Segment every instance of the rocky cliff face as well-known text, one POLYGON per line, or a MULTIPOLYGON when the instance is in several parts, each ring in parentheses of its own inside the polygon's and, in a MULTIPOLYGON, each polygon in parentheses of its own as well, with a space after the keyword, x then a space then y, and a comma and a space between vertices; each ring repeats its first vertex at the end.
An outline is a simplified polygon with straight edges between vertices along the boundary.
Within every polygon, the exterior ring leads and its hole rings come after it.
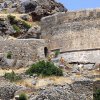
POLYGON ((22 13, 31 13, 32 16, 34 20, 39 20, 43 17, 46 16, 51 15, 57 12, 64 12, 68 10, 60 3, 58 3, 54 0, 30 0, 32 1, 26 0, 25 2, 21 3, 21 5, 19 7, 19 12, 22 13))

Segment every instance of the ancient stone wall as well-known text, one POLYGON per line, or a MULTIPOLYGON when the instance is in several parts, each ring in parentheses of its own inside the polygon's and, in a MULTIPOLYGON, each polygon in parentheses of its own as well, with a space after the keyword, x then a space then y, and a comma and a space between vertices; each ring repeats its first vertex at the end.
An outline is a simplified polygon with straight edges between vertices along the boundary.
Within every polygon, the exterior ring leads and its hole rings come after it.
POLYGON ((61 56, 65 58, 63 59, 65 59, 69 62, 78 62, 82 63, 80 62, 89 63, 100 63, 100 50, 90 50, 88 51, 81 51, 69 52, 61 53, 59 57, 60 59, 61 56))
POLYGON ((4 55, 4 56, 8 55, 6 54, 10 52, 12 53, 12 59, 15 58, 19 59, 20 60, 30 60, 34 61, 38 56, 40 57, 44 57, 44 53, 45 41, 41 39, 40 40, 36 39, 17 39, 15 40, 0 40, 0 53, 4 55))
POLYGON ((42 37, 47 39, 48 40, 49 38, 49 45, 51 48, 51 50, 58 49, 58 47, 61 51, 61 52, 77 50, 95 49, 96 49, 100 48, 100 9, 95 9, 93 10, 87 10, 79 11, 75 11, 64 13, 58 13, 54 15, 47 17, 46 17, 41 20, 42 28, 42 37))

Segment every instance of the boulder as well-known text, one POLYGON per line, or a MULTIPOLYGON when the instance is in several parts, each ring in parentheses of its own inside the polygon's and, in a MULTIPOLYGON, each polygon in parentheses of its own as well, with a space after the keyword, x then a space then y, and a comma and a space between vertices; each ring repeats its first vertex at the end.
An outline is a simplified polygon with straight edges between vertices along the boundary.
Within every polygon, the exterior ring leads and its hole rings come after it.
POLYGON ((16 91, 20 89, 20 87, 16 86, 16 85, 11 83, 4 80, 0 80, 0 99, 5 100, 9 100, 13 98, 16 91))
POLYGON ((28 33, 32 33, 36 34, 40 33, 41 29, 41 27, 39 26, 35 26, 31 27, 28 31, 28 33))
POLYGON ((4 68, 9 66, 7 62, 4 58, 5 57, 0 57, 0 67, 4 68))
POLYGON ((41 27, 39 26, 34 26, 30 28, 26 34, 23 34, 18 37, 19 38, 24 38, 22 39, 26 38, 24 39, 29 38, 38 38, 39 40, 41 33, 41 27))
POLYGON ((22 5, 19 5, 18 9, 20 10, 17 10, 21 13, 25 13, 26 12, 27 13, 35 10, 36 6, 37 6, 37 2, 33 0, 25 0, 25 1, 20 4, 22 5))

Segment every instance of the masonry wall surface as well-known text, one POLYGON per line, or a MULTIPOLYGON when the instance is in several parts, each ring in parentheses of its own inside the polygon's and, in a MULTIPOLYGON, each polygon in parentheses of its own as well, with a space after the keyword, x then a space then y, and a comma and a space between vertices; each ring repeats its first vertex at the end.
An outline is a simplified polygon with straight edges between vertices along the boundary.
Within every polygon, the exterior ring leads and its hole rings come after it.
POLYGON ((44 57, 44 53, 45 41, 42 39, 39 40, 35 39, 17 39, 15 40, 0 40, 0 51, 1 55, 2 53, 6 56, 8 52, 12 52, 12 58, 16 58, 20 60, 33 60, 34 61, 38 56, 42 58, 44 57))
POLYGON ((94 9, 92 10, 75 11, 64 13, 58 13, 54 15, 47 17, 46 17, 41 20, 42 28, 42 38, 44 38, 48 40, 49 41, 49 45, 51 49, 52 50, 60 48, 61 52, 70 51, 79 50, 96 49, 100 49, 100 9, 94 9))
POLYGON ((90 50, 92 51, 88 50, 90 51, 83 51, 69 52, 63 53, 59 55, 59 59, 60 57, 64 57, 65 60, 69 62, 74 62, 87 63, 100 63, 100 50, 90 50))

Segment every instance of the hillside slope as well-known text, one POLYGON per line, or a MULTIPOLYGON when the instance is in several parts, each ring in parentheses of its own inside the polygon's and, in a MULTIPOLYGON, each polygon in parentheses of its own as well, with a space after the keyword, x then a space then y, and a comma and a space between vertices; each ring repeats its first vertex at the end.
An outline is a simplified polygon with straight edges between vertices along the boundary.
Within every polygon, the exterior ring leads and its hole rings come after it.
POLYGON ((40 23, 41 18, 47 16, 54 14, 58 12, 66 12, 67 10, 62 4, 57 2, 54 0, 2 0, 0 3, 0 36, 8 35, 13 36, 17 38, 39 38, 41 31, 40 33, 41 28, 40 23))

